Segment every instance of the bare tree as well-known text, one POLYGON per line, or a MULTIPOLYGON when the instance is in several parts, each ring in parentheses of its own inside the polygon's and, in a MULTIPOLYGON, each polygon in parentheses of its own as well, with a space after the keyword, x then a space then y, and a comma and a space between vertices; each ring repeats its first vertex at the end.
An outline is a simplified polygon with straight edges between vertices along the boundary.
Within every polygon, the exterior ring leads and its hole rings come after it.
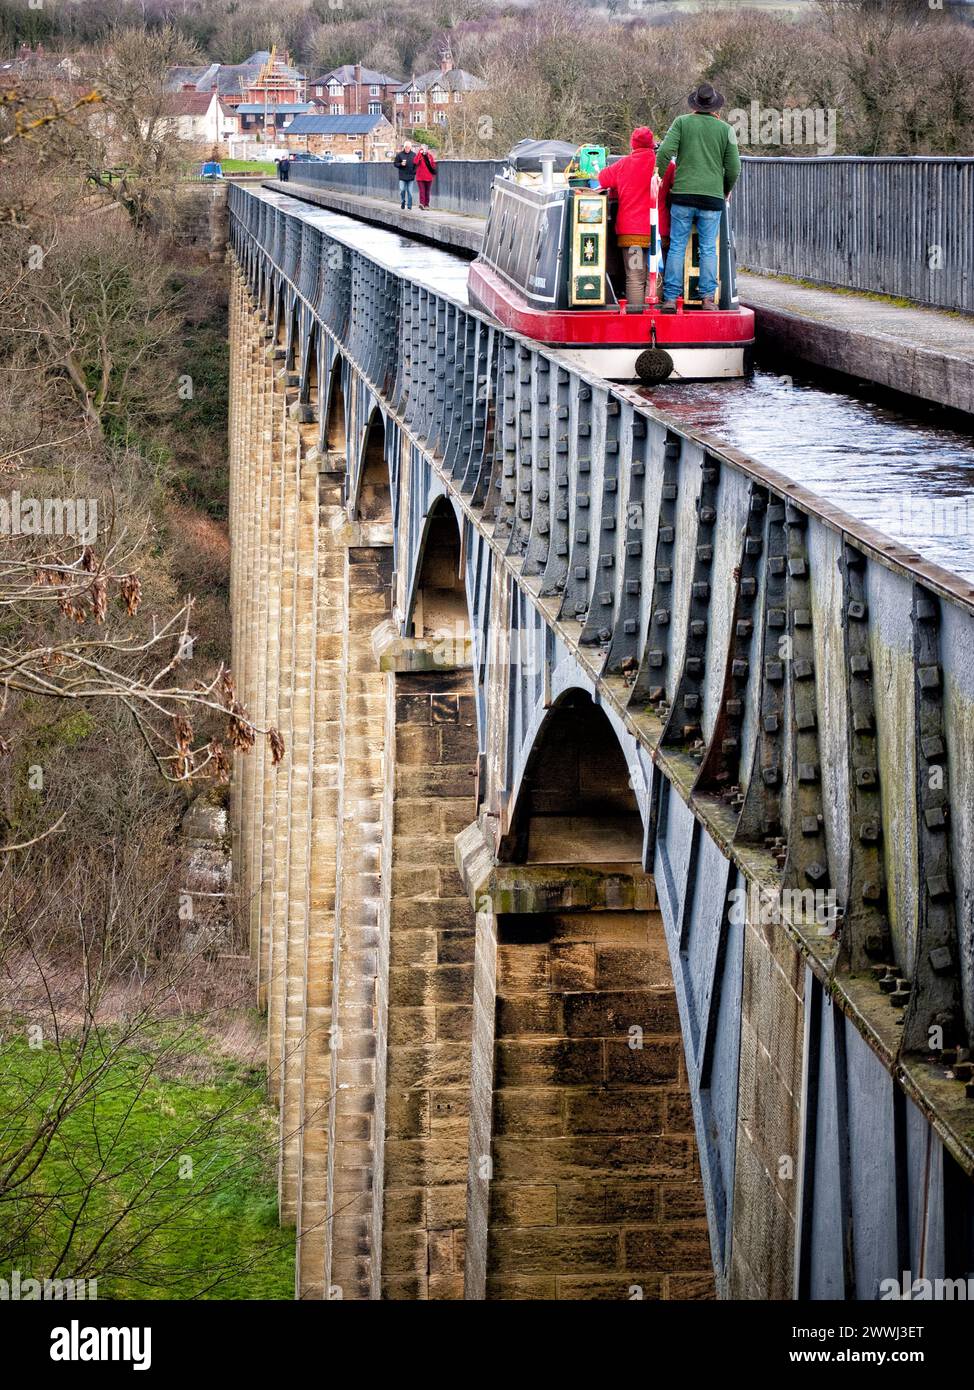
POLYGON ((171 23, 157 30, 116 27, 86 61, 86 76, 101 97, 96 113, 75 129, 77 137, 65 143, 92 183, 125 208, 136 229, 146 228, 154 206, 168 193, 181 171, 182 160, 178 141, 173 138, 172 98, 165 84, 168 70, 177 63, 198 60, 199 53, 171 23))

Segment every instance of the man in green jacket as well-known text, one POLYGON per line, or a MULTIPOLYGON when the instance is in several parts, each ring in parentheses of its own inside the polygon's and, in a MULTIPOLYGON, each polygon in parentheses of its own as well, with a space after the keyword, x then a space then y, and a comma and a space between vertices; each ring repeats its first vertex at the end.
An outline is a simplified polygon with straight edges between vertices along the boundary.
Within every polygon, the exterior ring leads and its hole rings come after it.
POLYGON ((703 309, 713 310, 717 279, 717 241, 725 200, 740 175, 741 165, 735 132, 718 114, 725 97, 704 81, 687 97, 691 112, 676 117, 657 152, 657 171, 662 178, 672 158, 676 158, 676 172, 670 196, 671 226, 664 280, 662 312, 675 313, 677 297, 682 294, 685 251, 695 222, 698 230, 699 260, 699 291, 703 309))

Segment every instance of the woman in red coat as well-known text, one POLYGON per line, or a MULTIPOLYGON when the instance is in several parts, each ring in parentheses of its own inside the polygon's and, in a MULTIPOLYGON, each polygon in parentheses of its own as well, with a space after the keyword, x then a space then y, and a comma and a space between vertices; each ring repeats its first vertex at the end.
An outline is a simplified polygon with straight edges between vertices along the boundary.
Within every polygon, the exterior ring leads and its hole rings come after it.
POLYGON ((669 213, 666 200, 676 167, 671 163, 661 183, 655 172, 655 143, 653 131, 647 127, 638 127, 631 134, 631 154, 604 168, 599 175, 599 185, 616 192, 618 200, 615 223, 617 241, 623 253, 625 268, 627 313, 643 313, 646 301, 647 279, 647 252, 651 244, 651 214, 654 207, 658 212, 658 233, 661 239, 669 236, 669 213))
POLYGON ((415 174, 419 197, 419 209, 428 209, 432 181, 436 177, 437 167, 435 159, 431 151, 425 145, 421 145, 417 153, 415 163, 416 174, 415 174))

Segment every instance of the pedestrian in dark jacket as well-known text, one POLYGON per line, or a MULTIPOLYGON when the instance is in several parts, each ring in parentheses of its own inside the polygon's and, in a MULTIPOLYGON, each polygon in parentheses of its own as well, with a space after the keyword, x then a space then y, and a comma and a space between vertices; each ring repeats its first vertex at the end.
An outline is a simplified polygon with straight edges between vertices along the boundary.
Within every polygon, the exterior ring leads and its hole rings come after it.
POLYGON ((416 178, 416 156, 412 148, 411 142, 405 141, 401 150, 395 155, 394 164, 398 172, 401 208, 412 210, 412 185, 416 178))
POLYGON ((415 160, 417 189, 419 196, 419 209, 429 209, 431 185, 437 174, 437 167, 435 158, 426 145, 420 145, 415 160))
POLYGON ((276 160, 277 165, 278 177, 280 181, 289 181, 290 163, 288 158, 276 160))
POLYGON ((666 198, 673 175, 668 171, 662 182, 655 175, 655 141, 653 131, 647 127, 637 127, 631 134, 631 154, 600 170, 599 186, 616 191, 618 201, 615 218, 616 237, 623 254, 625 268, 627 313, 643 313, 646 301, 648 264, 647 253, 651 245, 654 208, 658 215, 658 235, 669 234, 666 198))
POLYGON ((702 309, 715 310, 714 296, 717 286, 717 240, 727 197, 739 177, 741 166, 735 132, 718 114, 724 102, 724 96, 705 81, 689 94, 688 101, 691 111, 676 118, 657 152, 657 169, 661 174, 675 157, 676 171, 670 195, 671 228, 661 312, 676 312, 676 299, 682 294, 685 252, 695 223, 697 227, 699 254, 699 289, 702 309))

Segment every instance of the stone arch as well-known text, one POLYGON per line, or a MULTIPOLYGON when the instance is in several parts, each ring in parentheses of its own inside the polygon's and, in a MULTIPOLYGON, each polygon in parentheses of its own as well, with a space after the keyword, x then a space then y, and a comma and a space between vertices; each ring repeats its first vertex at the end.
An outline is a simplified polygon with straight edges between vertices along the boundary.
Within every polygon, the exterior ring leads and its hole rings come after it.
POLYGON ((495 872, 496 993, 491 1106, 491 1180, 483 1198, 487 1211, 487 1239, 468 1264, 468 1275, 478 1287, 477 1260, 481 1260, 486 1298, 627 1299, 709 1298, 715 1295, 709 1241, 676 997, 664 932, 652 878, 643 868, 643 819, 624 748, 611 720, 585 689, 574 687, 561 692, 537 732, 495 872))
POLYGON ((288 372, 298 372, 301 364, 301 328, 298 310, 298 302, 296 296, 287 314, 288 328, 286 343, 286 352, 285 365, 288 372))
POLYGON ((442 495, 435 499, 427 515, 415 570, 407 631, 414 639, 450 633, 462 646, 470 637, 470 618, 463 563, 461 530, 456 511, 447 498, 442 495))
POLYGON ((262 261, 261 267, 260 292, 261 307, 264 311, 266 320, 271 320, 275 301, 273 278, 262 261))
POLYGON ((600 863, 641 864, 643 823, 626 758, 609 718, 585 690, 575 687, 562 694, 543 720, 526 763, 509 832, 502 845, 501 857, 515 863, 600 863))
POLYGON ((272 314, 274 326, 274 347, 284 353, 287 347, 287 321, 283 289, 278 284, 274 290, 272 314))
POLYGON ((302 357, 302 378, 300 394, 300 402, 309 406, 317 414, 319 403, 319 372, 320 332, 316 320, 311 319, 307 345, 302 357))
POLYGON ((353 509, 356 519, 367 522, 393 523, 393 504, 389 470, 385 454, 385 421, 381 410, 377 405, 370 415, 364 437, 358 472, 358 482, 353 509))
POLYGON ((344 460, 347 445, 345 396, 342 379, 342 356, 335 356, 331 368, 327 410, 324 418, 323 443, 324 448, 330 455, 340 454, 344 460))

